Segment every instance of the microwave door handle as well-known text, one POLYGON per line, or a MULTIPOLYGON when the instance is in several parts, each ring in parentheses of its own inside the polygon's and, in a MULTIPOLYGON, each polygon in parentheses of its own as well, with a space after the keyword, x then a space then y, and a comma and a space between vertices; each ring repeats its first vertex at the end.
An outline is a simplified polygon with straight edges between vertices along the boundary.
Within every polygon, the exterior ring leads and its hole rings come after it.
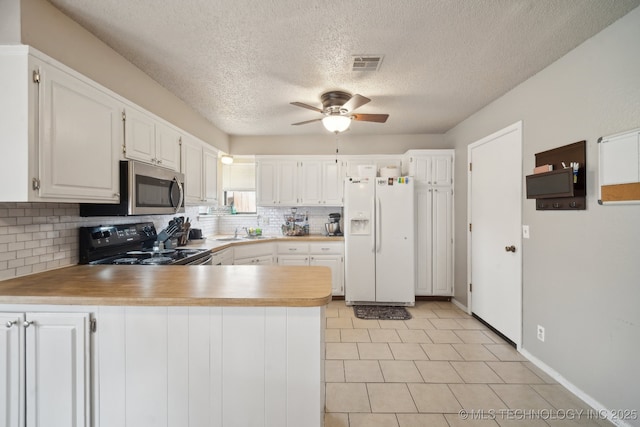
MULTIPOLYGON (((177 185, 179 189, 180 195, 179 200, 176 206, 175 207, 175 213, 178 213, 183 202, 184 198, 184 194, 183 187, 178 178, 179 177, 174 177, 174 181, 177 185)), ((171 191, 170 193, 170 199, 173 206, 173 196, 171 191)))

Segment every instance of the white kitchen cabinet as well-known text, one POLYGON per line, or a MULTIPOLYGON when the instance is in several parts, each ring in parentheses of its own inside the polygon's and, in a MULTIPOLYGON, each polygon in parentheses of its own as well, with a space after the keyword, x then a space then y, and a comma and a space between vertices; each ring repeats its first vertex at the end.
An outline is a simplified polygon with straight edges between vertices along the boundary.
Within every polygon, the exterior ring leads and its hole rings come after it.
POLYGON ((323 266, 330 267, 332 274, 332 295, 344 295, 344 246, 343 242, 315 242, 307 243, 287 242, 277 243, 277 265, 323 266))
POLYGON ((416 290, 416 295, 423 296, 452 296, 453 290, 453 150, 413 150, 408 152, 408 174, 414 177, 416 185, 416 255, 417 259, 416 290))
POLYGON ((244 426, 281 426, 288 425, 321 427, 324 405, 323 377, 324 351, 324 307, 113 307, 99 307, 97 315, 100 322, 98 337, 99 363, 96 368, 100 377, 98 426, 175 427, 244 426))
POLYGON ((126 158, 141 161, 163 167, 176 171, 180 171, 180 145, 182 135, 177 129, 142 111, 128 105, 123 112, 125 131, 125 149, 124 153, 126 158))
POLYGON ((91 426, 91 364, 89 331, 90 327, 90 315, 86 313, 29 313, 1 313, 0 318, 4 327, 0 337, 0 375, 2 387, 0 405, 0 412, 6 416, 7 424, 3 424, 11 427, 26 426, 91 426))
POLYGON ((220 251, 212 252, 212 265, 233 265, 233 248, 227 248, 220 251))
POLYGON ((25 381, 24 330, 22 326, 24 319, 24 313, 0 313, 0 414, 3 414, 0 423, 1 427, 24 427, 24 416, 25 400, 24 391, 25 381))
POLYGON ((255 243, 251 244, 246 244, 240 245, 234 248, 234 265, 270 265, 274 263, 273 253, 274 249, 273 243, 255 243))
POLYGON ((409 157, 409 168, 408 175, 414 177, 416 181, 427 185, 444 186, 451 186, 453 182, 453 177, 452 173, 453 165, 453 157, 449 154, 444 154, 440 155, 414 155, 409 157))
POLYGON ((298 186, 298 162, 294 160, 257 159, 256 174, 257 204, 260 206, 295 206, 299 203, 298 186))
POLYGON ((189 136, 184 136, 182 142, 182 171, 185 176, 185 203, 193 205, 215 205, 217 202, 217 152, 209 145, 201 141, 189 136))
POLYGON ((121 103, 105 89, 27 46, 1 46, 0 51, 0 126, 2 158, 0 162, 0 179, 13 185, 5 185, 0 192, 0 201, 36 201, 119 203, 119 184, 118 161, 123 141, 121 115, 121 103))
POLYGON ((338 206, 342 205, 343 181, 341 173, 341 163, 333 159, 329 160, 303 159, 299 164, 300 177, 301 189, 300 187, 299 205, 306 206, 313 206, 317 205, 328 206, 338 206))

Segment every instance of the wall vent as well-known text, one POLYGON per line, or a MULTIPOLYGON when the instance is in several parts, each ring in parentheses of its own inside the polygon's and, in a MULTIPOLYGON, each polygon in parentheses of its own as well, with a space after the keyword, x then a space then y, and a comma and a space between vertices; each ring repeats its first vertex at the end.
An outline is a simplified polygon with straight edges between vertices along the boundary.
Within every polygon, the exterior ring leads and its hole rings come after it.
POLYGON ((353 55, 353 60, 352 71, 378 71, 380 67, 383 57, 382 55, 353 55))

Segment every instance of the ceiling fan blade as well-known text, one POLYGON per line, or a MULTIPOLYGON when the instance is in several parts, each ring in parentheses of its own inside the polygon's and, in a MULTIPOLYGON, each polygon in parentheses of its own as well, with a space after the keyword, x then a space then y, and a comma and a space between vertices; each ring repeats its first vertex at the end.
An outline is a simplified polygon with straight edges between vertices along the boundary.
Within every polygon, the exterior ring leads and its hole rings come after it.
POLYGON ((388 114, 355 114, 351 115, 352 120, 360 121, 364 121, 381 123, 385 123, 389 116, 388 114))
POLYGON ((291 124, 294 125, 301 125, 310 123, 320 121, 322 120, 322 118, 318 118, 318 119, 309 120, 301 122, 291 124))
POLYGON ((320 109, 303 103, 297 102, 292 102, 289 104, 293 105, 308 109, 322 113, 324 111, 320 109))
POLYGON ((355 94, 341 107, 349 112, 352 112, 358 108, 366 104, 371 101, 370 99, 365 97, 358 94, 355 94))

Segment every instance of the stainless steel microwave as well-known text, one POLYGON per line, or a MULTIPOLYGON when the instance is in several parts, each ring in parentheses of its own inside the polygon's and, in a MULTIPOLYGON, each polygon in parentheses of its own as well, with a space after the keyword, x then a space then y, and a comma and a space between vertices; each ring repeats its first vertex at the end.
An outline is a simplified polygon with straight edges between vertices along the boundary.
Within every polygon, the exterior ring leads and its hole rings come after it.
POLYGON ((170 215, 184 212, 184 175, 179 172, 135 161, 120 161, 120 204, 80 204, 80 216, 116 216, 161 214, 170 215))

